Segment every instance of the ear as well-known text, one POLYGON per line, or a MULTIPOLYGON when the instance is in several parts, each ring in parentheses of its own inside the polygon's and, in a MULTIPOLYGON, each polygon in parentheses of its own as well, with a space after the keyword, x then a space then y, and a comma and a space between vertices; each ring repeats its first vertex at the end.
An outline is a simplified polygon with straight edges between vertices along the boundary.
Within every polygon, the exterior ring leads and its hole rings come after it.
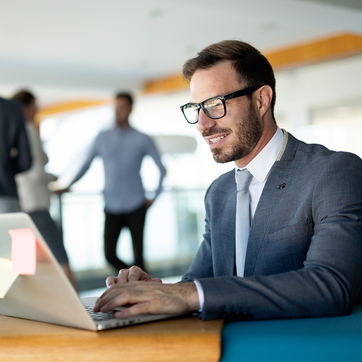
POLYGON ((265 114, 270 107, 273 95, 273 91, 271 87, 267 85, 264 85, 256 91, 255 92, 255 96, 257 108, 259 111, 261 118, 265 114))

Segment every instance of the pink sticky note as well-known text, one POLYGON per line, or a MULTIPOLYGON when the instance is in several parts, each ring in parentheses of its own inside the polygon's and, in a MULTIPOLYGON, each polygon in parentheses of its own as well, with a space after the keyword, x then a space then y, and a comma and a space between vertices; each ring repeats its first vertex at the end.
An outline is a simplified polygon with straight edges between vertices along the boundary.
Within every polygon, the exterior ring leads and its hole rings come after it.
POLYGON ((12 272, 21 275, 34 275, 36 272, 36 237, 34 233, 31 229, 20 229, 16 230, 10 230, 8 231, 11 237, 12 241, 11 255, 12 261, 12 272))

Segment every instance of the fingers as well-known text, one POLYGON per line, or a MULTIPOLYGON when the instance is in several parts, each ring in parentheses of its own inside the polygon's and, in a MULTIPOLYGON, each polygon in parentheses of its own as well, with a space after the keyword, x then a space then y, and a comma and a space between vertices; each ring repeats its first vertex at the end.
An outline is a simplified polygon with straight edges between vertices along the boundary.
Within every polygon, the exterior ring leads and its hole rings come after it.
MULTIPOLYGON (((145 272, 140 268, 136 266, 132 266, 131 268, 127 269, 121 269, 117 277, 117 283, 124 283, 138 281, 152 281, 152 278, 145 272)), ((157 281, 161 280, 157 278, 157 281)))
POLYGON ((148 309, 148 303, 139 303, 115 312, 114 316, 117 318, 125 318, 142 314, 148 314, 150 313, 148 309))
POLYGON ((106 280, 106 285, 109 289, 112 285, 125 283, 137 281, 149 281, 162 283, 162 280, 159 278, 152 278, 146 273, 143 270, 136 266, 133 266, 129 269, 121 269, 117 277, 112 276, 108 276, 106 280))
MULTIPOLYGON (((159 278, 152 278, 140 268, 136 266, 133 266, 129 269, 121 269, 117 277, 111 276, 107 277, 106 281, 107 289, 98 299, 94 308, 94 312, 107 312, 117 307, 119 307, 133 302, 128 298, 127 299, 128 294, 124 294, 122 298, 117 297, 122 293, 120 288, 124 285, 134 282, 149 282, 162 283, 162 280, 159 278), (117 287, 117 290, 113 289, 117 287)), ((133 310, 139 308, 134 308, 133 310)), ((137 300, 138 303, 140 300, 137 300)))
POLYGON ((121 269, 119 272, 118 276, 116 278, 116 283, 125 283, 129 282, 128 276, 130 271, 130 269, 121 269))
POLYGON ((128 279, 129 282, 140 281, 152 281, 152 278, 145 272, 140 268, 136 266, 132 266, 129 270, 128 279))
POLYGON ((97 300, 94 308, 94 312, 102 312, 107 313, 115 308, 120 307, 131 304, 137 301, 138 302, 142 301, 142 291, 140 291, 134 283, 128 283, 120 284, 116 283, 108 288, 97 300))
POLYGON ((147 199, 146 204, 147 209, 151 207, 153 203, 154 200, 148 200, 147 199))
POLYGON ((117 283, 117 277, 112 276, 108 276, 106 280, 106 284, 107 288, 108 288, 117 283))
POLYGON ((187 283, 167 284, 153 283, 139 281, 135 282, 122 284, 116 283, 106 290, 98 300, 94 308, 94 312, 107 312, 119 307, 126 307, 121 311, 116 311, 116 317, 125 317, 138 314, 172 314, 188 312, 199 309, 199 304, 197 291, 194 283, 187 283))

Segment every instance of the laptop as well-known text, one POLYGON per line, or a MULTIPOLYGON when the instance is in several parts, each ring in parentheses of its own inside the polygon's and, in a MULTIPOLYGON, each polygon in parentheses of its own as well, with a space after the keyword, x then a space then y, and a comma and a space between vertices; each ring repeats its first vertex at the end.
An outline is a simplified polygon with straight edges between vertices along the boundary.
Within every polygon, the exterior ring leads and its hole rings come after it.
POLYGON ((175 317, 175 315, 143 315, 120 319, 113 317, 114 312, 104 313, 93 313, 93 307, 98 297, 80 298, 62 270, 42 236, 29 216, 24 213, 12 213, 8 214, 0 214, 0 258, 8 262, 11 258, 11 238, 8 230, 31 229, 36 237, 36 273, 32 275, 19 275, 8 290, 4 297, 0 299, 0 314, 76 328, 94 331, 98 331, 175 317))

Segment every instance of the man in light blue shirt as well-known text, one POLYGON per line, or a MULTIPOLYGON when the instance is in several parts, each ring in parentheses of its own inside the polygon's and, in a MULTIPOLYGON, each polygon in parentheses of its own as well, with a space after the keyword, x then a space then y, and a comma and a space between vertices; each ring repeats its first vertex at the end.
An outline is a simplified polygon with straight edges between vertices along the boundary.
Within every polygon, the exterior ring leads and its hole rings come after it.
POLYGON ((127 93, 117 93, 115 99, 115 115, 116 125, 111 129, 102 132, 97 136, 89 153, 82 167, 71 184, 79 180, 89 168, 94 158, 98 156, 102 158, 104 166, 105 182, 104 190, 105 208, 105 225, 104 238, 105 256, 108 262, 118 270, 130 267, 117 257, 116 250, 119 235, 123 227, 128 227, 132 237, 135 265, 144 268, 143 251, 143 234, 146 212, 162 189, 162 184, 166 171, 161 161, 160 156, 151 138, 131 127, 129 123, 129 116, 132 110, 133 100, 131 95, 127 93), (147 155, 152 157, 160 172, 158 187, 153 200, 147 200, 140 175, 140 170, 143 158, 147 155))

